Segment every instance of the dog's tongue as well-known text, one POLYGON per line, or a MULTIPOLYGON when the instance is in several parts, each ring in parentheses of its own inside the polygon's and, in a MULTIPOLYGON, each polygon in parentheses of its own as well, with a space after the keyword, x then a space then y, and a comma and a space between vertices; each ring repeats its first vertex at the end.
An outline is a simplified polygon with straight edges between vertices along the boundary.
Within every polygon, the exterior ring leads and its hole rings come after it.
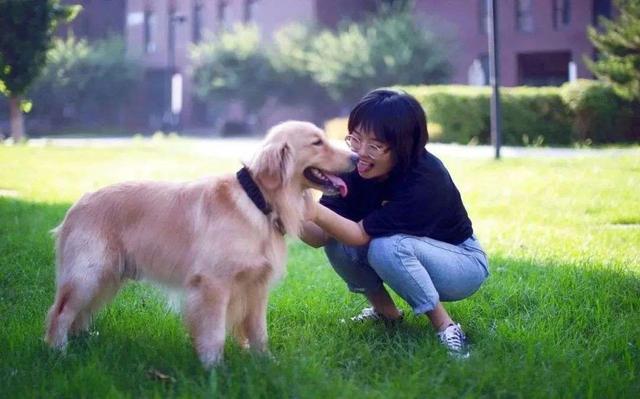
POLYGON ((334 186, 338 188, 341 196, 344 197, 347 195, 348 189, 346 183, 339 177, 333 175, 327 174, 326 175, 326 176, 331 182, 334 186))

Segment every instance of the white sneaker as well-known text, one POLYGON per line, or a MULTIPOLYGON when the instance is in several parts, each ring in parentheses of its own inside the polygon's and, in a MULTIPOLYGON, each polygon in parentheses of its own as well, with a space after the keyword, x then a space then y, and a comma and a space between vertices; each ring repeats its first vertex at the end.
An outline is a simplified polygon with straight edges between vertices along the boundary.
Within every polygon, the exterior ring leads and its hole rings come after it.
POLYGON ((444 330, 437 333, 437 335, 441 343, 448 349, 449 353, 460 357, 465 358, 469 356, 469 354, 466 336, 462 330, 460 324, 451 324, 444 330))
POLYGON ((365 307, 361 312, 361 313, 351 318, 352 321, 358 322, 377 321, 381 321, 388 325, 394 325, 401 322, 404 315, 402 310, 400 310, 400 317, 396 319, 390 319, 378 312, 372 307, 365 307))

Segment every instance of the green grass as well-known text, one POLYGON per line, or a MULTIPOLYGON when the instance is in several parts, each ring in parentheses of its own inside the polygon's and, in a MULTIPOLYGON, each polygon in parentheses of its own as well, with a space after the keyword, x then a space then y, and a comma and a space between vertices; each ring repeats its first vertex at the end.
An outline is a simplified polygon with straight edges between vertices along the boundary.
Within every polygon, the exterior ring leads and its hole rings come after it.
POLYGON ((238 162, 214 160, 191 143, 177 141, 145 145, 140 143, 124 148, 87 149, 0 147, 0 397, 264 397, 411 398, 434 397, 640 397, 640 150, 618 158, 473 160, 458 158, 444 158, 461 190, 477 234, 490 255, 491 275, 480 291, 467 300, 446 305, 452 315, 462 323, 472 341, 472 357, 463 361, 452 360, 439 346, 430 327, 423 317, 408 316, 400 327, 391 330, 369 325, 351 325, 340 321, 360 311, 364 300, 349 292, 331 268, 322 252, 291 240, 287 278, 273 290, 269 306, 270 346, 276 360, 251 356, 229 343, 225 364, 209 374, 201 368, 178 316, 166 310, 161 292, 144 284, 131 284, 97 316, 90 334, 72 340, 65 356, 51 351, 42 343, 43 321, 54 291, 53 243, 48 231, 59 223, 67 208, 84 192, 117 181, 146 178, 180 180, 237 169, 238 162))

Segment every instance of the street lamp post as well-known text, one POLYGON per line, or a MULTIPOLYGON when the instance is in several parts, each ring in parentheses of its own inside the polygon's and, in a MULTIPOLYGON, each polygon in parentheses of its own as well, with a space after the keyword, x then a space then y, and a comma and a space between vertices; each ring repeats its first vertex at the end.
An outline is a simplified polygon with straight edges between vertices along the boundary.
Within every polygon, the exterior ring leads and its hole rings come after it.
POLYGON ((501 137, 501 110, 499 84, 499 55, 497 23, 497 13, 496 0, 487 0, 488 23, 489 55, 490 83, 492 87, 491 108, 491 141, 495 148, 495 159, 500 159, 501 137))
POLYGON ((163 124, 173 131, 179 127, 180 121, 180 114, 182 106, 182 76, 177 69, 176 56, 176 26, 186 21, 186 16, 180 14, 176 14, 175 10, 172 6, 169 11, 168 19, 167 52, 168 75, 165 79, 165 100, 163 124))

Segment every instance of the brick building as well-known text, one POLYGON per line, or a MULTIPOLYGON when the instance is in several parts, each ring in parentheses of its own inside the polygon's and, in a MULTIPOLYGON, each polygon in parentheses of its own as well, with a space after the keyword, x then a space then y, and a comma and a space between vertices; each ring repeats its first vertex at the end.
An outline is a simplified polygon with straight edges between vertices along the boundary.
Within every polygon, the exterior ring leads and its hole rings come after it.
MULTIPOLYGON (((171 75, 178 73, 185 77, 181 80, 182 92, 181 124, 192 128, 198 125, 209 125, 209 121, 203 116, 206 112, 193 96, 192 84, 188 74, 188 48, 191 43, 196 43, 204 39, 207 34, 213 34, 219 30, 239 22, 254 22, 260 29, 263 36, 268 38, 281 27, 292 22, 313 22, 315 18, 314 0, 281 1, 276 0, 128 0, 127 7, 126 37, 129 55, 142 61, 146 71, 145 78, 145 89, 140 98, 146 106, 138 111, 147 119, 141 122, 152 128, 164 127, 171 119, 169 109, 171 94, 171 75)), ((231 108, 228 112, 238 114, 243 111, 231 108)))
POLYGON ((72 32, 77 37, 85 38, 91 40, 103 39, 109 36, 110 34, 125 35, 126 7, 127 0, 62 0, 61 3, 66 4, 80 4, 83 8, 76 18, 69 24, 62 24, 58 30, 60 35, 65 36, 72 32))
MULTIPOLYGON (((569 62, 575 63, 577 78, 588 78, 592 77, 583 60, 583 56, 594 56, 594 49, 587 36, 587 26, 597 24, 598 16, 612 17, 612 5, 610 0, 497 0, 497 6, 498 38, 499 36, 501 84, 505 86, 530 85, 556 85, 567 81, 569 77, 569 62)), ((452 62, 454 67, 453 83, 468 83, 468 71, 475 59, 481 62, 484 72, 488 71, 488 51, 486 21, 487 12, 485 0, 417 0, 416 6, 417 11, 442 21, 457 33, 457 41, 459 48, 453 54, 452 62)))
MULTIPOLYGON (((121 31, 126 39, 129 56, 139 58, 145 67, 145 89, 140 92, 135 111, 139 116, 138 124, 156 129, 166 123, 170 102, 171 76, 177 72, 183 76, 182 83, 174 81, 174 94, 177 88, 182 95, 181 119, 184 126, 196 126, 201 119, 197 103, 193 101, 191 84, 188 74, 188 45, 203 39, 207 31, 214 32, 238 22, 253 22, 259 27, 264 38, 268 41, 273 33, 290 22, 312 22, 334 28, 342 18, 357 19, 389 0, 86 0, 81 2, 86 9, 74 23, 74 30, 78 36, 101 37, 112 25, 115 32, 121 31)), ((498 32, 500 40, 500 60, 501 82, 503 86, 561 84, 569 79, 570 73, 579 78, 591 78, 583 60, 583 56, 592 57, 595 50, 586 36, 587 26, 597 23, 598 15, 610 17, 613 11, 612 0, 498 0, 498 32)), ((414 0, 416 19, 426 24, 437 21, 431 28, 445 35, 455 35, 451 61, 454 68, 451 84, 487 83, 488 65, 486 23, 486 0, 414 0)))

